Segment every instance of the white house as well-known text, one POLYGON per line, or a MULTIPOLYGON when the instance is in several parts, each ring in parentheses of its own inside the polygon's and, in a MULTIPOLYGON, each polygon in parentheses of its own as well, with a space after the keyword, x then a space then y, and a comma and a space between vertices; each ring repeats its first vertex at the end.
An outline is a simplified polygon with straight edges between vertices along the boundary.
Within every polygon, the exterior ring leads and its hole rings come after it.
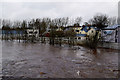
POLYGON ((120 36, 119 38, 120 30, 120 25, 113 25, 115 26, 110 26, 106 28, 101 30, 101 35, 103 39, 102 41, 107 42, 112 42, 116 43, 120 42, 120 36))
POLYGON ((2 29, 0 29, 0 40, 2 37, 2 29))
POLYGON ((39 29, 28 29, 26 30, 27 32, 27 36, 29 37, 33 37, 33 36, 37 38, 39 37, 39 29))

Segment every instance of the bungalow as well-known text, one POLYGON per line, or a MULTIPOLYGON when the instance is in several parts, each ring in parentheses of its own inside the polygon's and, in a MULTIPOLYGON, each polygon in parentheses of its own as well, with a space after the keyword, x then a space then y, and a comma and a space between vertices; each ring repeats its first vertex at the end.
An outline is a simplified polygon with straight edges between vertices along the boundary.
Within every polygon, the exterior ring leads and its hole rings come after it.
POLYGON ((120 31, 120 25, 112 25, 114 26, 110 26, 101 30, 101 36, 103 37, 102 41, 105 42, 109 42, 120 43, 120 35, 119 37, 120 31))

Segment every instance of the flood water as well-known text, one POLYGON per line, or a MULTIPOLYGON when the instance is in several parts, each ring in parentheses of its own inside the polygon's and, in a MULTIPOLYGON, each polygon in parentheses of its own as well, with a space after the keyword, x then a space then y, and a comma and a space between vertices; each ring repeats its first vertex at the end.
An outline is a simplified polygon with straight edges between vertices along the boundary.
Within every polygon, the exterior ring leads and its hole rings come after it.
POLYGON ((97 53, 95 56, 91 50, 81 46, 78 47, 70 48, 66 46, 58 47, 60 46, 52 46, 48 44, 38 43, 26 43, 14 41, 3 41, 1 42, 2 46, 2 75, 5 76, 21 77, 38 78, 117 78, 118 76, 118 52, 117 50, 103 49, 97 49, 97 53))

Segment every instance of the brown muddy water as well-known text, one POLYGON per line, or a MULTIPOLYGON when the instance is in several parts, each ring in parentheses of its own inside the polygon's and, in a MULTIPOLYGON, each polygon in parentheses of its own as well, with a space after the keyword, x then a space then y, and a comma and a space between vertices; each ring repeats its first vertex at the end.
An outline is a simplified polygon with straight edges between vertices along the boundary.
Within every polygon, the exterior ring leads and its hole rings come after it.
POLYGON ((97 49, 97 53, 95 56, 91 50, 81 46, 79 46, 79 48, 76 46, 72 48, 70 48, 64 45, 62 47, 56 46, 52 46, 48 44, 36 43, 24 43, 22 42, 20 43, 16 41, 4 41, 0 42, 2 45, 2 75, 5 76, 19 77, 38 78, 117 78, 118 76, 118 52, 117 50, 103 49, 97 49))

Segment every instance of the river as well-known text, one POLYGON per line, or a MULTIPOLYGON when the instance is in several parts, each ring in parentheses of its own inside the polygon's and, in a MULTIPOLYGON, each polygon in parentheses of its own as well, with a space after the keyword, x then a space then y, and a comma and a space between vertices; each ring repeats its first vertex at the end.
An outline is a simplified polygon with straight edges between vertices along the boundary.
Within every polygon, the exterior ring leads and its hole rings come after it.
POLYGON ((52 46, 48 44, 38 43, 26 43, 15 41, 2 41, 0 43, 2 46, 2 59, 2 75, 8 77, 6 76, 19 77, 38 78, 117 78, 118 76, 118 52, 117 50, 105 49, 97 49, 97 53, 95 56, 92 51, 92 50, 89 49, 81 46, 72 48, 68 48, 70 47, 63 45, 65 46, 60 47, 56 45, 57 46, 52 46))

